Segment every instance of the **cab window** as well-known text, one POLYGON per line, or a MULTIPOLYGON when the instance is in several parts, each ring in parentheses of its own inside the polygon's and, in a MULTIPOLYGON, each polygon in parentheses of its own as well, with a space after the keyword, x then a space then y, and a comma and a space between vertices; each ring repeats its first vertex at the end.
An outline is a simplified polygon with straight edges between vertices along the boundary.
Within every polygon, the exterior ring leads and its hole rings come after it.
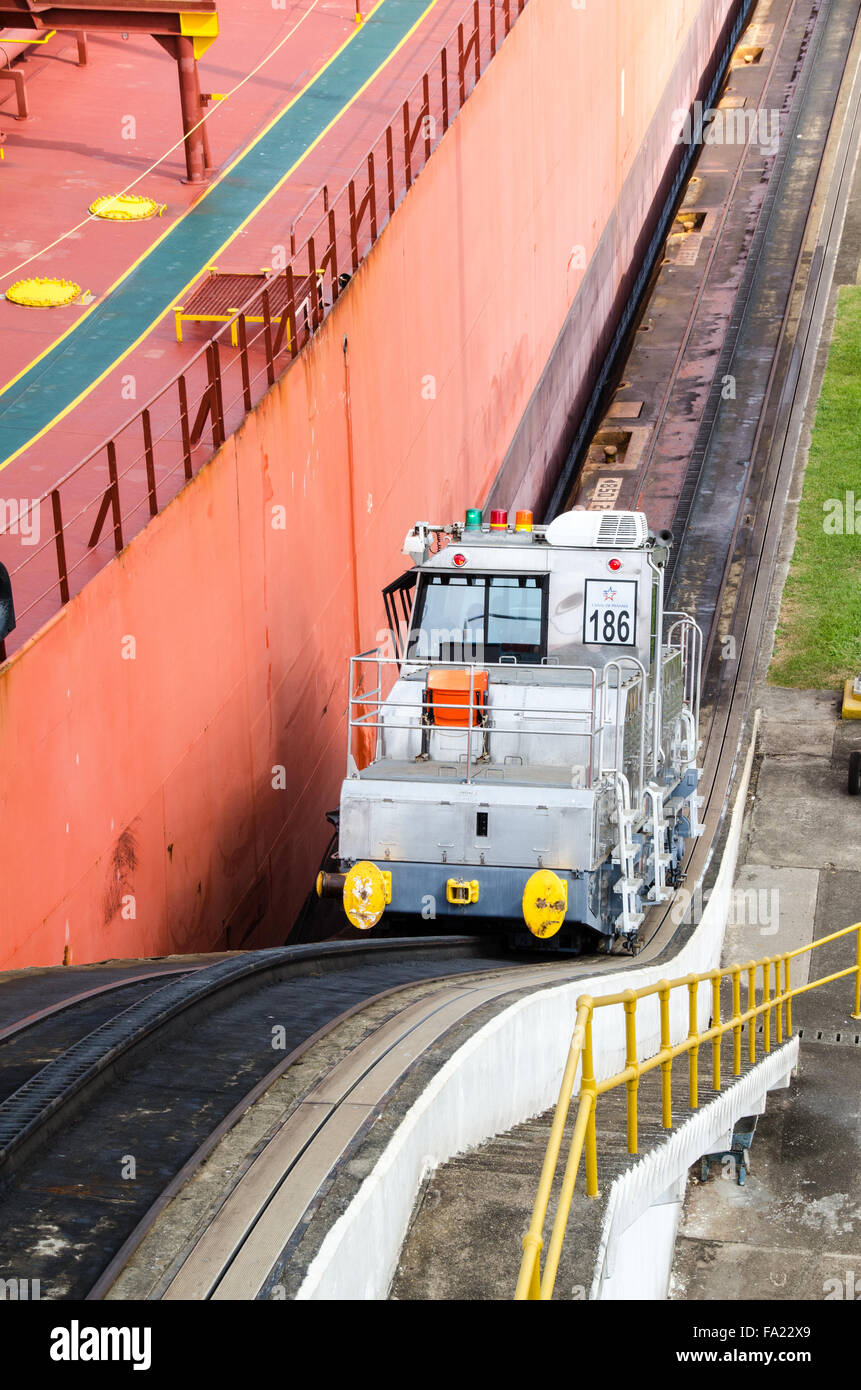
POLYGON ((413 659, 474 662, 498 662, 504 658, 535 665, 546 655, 547 576, 440 575, 421 575, 413 626, 410 636, 409 653, 413 659))

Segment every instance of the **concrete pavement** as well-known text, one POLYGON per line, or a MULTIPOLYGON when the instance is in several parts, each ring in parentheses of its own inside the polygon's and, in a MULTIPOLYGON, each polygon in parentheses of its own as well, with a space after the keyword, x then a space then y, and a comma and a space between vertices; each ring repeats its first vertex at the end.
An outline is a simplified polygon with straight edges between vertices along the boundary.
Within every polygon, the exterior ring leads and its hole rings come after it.
MULTIPOLYGON (((852 981, 845 979, 802 996, 793 1007, 793 1024, 802 1033, 799 1077, 789 1090, 773 1094, 756 1127, 749 1178, 743 1187, 717 1165, 704 1184, 693 1170, 678 1236, 669 1297, 682 1300, 815 1299, 845 1297, 848 1286, 861 1295, 861 1022, 851 1020, 852 981)), ((760 693, 763 715, 755 799, 749 809, 742 863, 736 881, 735 921, 727 930, 723 958, 725 964, 794 948, 861 919, 861 806, 845 793, 848 748, 861 746, 861 726, 840 723, 837 693, 767 688, 760 693)), ((851 936, 801 958, 792 983, 798 985, 853 964, 856 944, 851 936)))

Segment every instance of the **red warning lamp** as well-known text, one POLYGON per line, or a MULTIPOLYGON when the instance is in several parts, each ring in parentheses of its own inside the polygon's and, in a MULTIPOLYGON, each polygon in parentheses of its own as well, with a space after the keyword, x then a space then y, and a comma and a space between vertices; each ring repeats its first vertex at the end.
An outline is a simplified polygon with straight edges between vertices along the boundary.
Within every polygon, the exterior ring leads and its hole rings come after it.
POLYGON ((490 527, 491 531, 507 531, 508 525, 507 510, 495 509, 491 511, 490 527))
POLYGON ((611 571, 615 572, 622 568, 622 563, 619 559, 614 557, 608 561, 608 566, 611 571))
POLYGON ((467 562, 467 557, 462 553, 459 552, 454 554, 452 558, 454 565, 459 567, 464 566, 467 562))

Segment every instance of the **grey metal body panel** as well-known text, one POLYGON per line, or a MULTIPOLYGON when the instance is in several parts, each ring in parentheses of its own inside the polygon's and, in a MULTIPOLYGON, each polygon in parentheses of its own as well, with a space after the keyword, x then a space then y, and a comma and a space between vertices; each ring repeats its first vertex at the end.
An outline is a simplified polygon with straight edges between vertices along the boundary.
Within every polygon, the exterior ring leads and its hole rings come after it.
POLYGON ((589 869, 596 863, 593 852, 599 791, 545 786, 541 788, 512 784, 452 783, 435 787, 431 796, 426 781, 389 781, 352 779, 343 785, 339 834, 340 854, 343 859, 367 858, 387 869, 392 862, 410 861, 453 865, 529 866, 529 872, 542 867, 573 870, 589 869), (478 812, 487 815, 487 835, 476 834, 478 812))

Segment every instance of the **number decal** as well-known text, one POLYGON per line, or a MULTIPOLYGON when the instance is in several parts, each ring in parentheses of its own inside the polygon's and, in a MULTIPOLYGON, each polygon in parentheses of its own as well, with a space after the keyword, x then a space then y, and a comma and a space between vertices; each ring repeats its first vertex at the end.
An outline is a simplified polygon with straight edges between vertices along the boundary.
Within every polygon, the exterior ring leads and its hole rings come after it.
POLYGON ((636 646, 637 582, 626 580, 606 580, 586 579, 585 584, 584 623, 583 642, 589 645, 636 646))

